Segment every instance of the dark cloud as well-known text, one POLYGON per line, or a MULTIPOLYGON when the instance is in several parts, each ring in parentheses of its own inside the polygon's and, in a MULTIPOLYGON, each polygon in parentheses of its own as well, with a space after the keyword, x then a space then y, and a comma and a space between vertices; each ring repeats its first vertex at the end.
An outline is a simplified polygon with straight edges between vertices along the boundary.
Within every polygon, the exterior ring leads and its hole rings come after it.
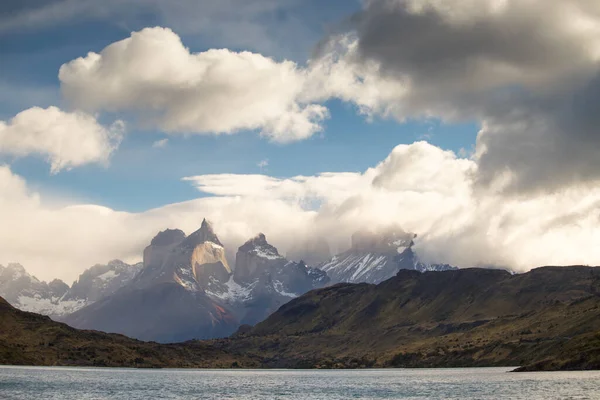
POLYGON ((489 0, 445 2, 433 0, 371 0, 352 20, 358 44, 355 62, 365 64, 373 61, 380 64, 380 74, 402 81, 409 90, 392 100, 387 108, 398 118, 415 117, 437 117, 449 120, 459 119, 480 121, 483 127, 478 140, 479 183, 488 186, 504 179, 504 191, 513 193, 557 189, 564 185, 600 179, 600 64, 600 4, 581 0, 493 1, 489 0))

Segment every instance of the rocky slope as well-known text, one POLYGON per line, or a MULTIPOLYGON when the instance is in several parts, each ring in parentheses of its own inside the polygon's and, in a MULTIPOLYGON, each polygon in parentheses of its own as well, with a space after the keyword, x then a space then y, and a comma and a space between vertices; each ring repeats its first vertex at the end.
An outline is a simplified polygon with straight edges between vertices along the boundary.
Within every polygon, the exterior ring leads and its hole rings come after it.
POLYGON ((109 334, 93 331, 82 331, 54 321, 47 317, 18 310, 8 304, 4 299, 0 299, 0 365, 80 366, 127 367, 215 368, 246 367, 257 367, 258 362, 242 355, 233 355, 200 342, 171 345, 162 345, 142 342, 119 335, 109 334))
POLYGON ((19 264, 10 264, 6 267, 0 266, 0 294, 12 305, 22 310, 50 316, 56 319, 60 319, 102 298, 113 294, 120 288, 128 284, 141 269, 141 264, 129 265, 118 260, 114 260, 105 265, 96 265, 90 268, 80 275, 79 279, 70 287, 61 280, 56 279, 48 283, 39 280, 30 274, 19 264))
POLYGON ((168 342, 227 336, 233 332, 242 324, 254 324, 260 321, 290 299, 315 288, 324 286, 328 281, 327 275, 302 263, 290 262, 280 255, 275 247, 268 244, 264 235, 258 235, 239 248, 234 272, 230 267, 225 257, 225 250, 210 224, 205 219, 198 230, 187 237, 181 230, 167 230, 159 233, 145 250, 143 268, 132 281, 113 294, 67 317, 65 321, 74 327, 120 333, 140 339, 168 342))
POLYGON ((363 282, 377 284, 391 278, 401 269, 414 270, 422 272, 456 269, 448 265, 438 264, 426 264, 420 261, 412 249, 416 235, 395 228, 376 233, 370 232, 356 232, 351 239, 351 248, 347 251, 337 255, 328 261, 316 266, 320 269, 325 271, 334 283, 344 282, 353 283, 359 283, 363 282))
POLYGON ((533 270, 526 274, 512 275, 505 271, 478 269, 420 273, 416 271, 400 270, 396 276, 378 285, 362 284, 340 284, 310 292, 286 304, 264 321, 231 339, 215 341, 215 345, 229 351, 243 351, 247 354, 261 356, 265 364, 274 367, 358 367, 362 366, 401 367, 515 366, 523 365, 530 369, 571 369, 600 367, 600 269, 585 267, 547 267, 533 270))

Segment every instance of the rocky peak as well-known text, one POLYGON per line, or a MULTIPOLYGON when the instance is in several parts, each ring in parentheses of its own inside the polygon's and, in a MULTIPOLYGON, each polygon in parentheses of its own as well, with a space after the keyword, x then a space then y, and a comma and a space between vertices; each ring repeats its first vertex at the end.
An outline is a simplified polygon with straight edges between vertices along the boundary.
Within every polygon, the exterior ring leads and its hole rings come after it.
POLYGON ((51 291, 52 298, 53 297, 60 298, 64 296, 69 290, 70 289, 68 285, 63 281, 59 279, 55 279, 48 283, 49 290, 51 291))
POLYGON ((32 278, 31 276, 25 269, 21 264, 15 263, 10 263, 6 267, 0 266, 0 275, 2 275, 3 279, 10 279, 14 280, 26 277, 32 278))
POLYGON ((169 229, 160 232, 152 239, 151 244, 153 246, 168 246, 183 241, 185 238, 185 233, 178 229, 169 229))
POLYGON ((211 242, 223 247, 222 243, 220 241, 215 233, 211 224, 205 219, 203 219, 200 229, 194 232, 187 237, 184 242, 184 246, 189 248, 193 248, 200 244, 207 242, 211 242))
POLYGON ((250 253, 261 258, 272 260, 284 258, 278 253, 278 249, 267 242, 266 237, 263 233, 259 233, 258 235, 253 238, 249 240, 243 245, 239 248, 238 252, 246 253, 250 253))

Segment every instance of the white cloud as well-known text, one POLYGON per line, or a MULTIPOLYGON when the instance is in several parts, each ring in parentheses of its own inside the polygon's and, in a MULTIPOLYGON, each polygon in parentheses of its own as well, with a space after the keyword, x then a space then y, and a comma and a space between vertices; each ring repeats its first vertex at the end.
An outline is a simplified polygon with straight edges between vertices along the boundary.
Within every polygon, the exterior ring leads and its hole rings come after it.
POLYGON ((200 53, 192 53, 184 47, 179 37, 168 28, 147 28, 107 47, 100 54, 92 53, 63 65, 59 73, 63 94, 73 105, 86 110, 135 111, 148 123, 153 123, 169 133, 203 133, 230 134, 242 130, 259 130, 262 135, 280 143, 305 139, 322 129, 320 122, 328 116, 327 108, 300 99, 307 75, 295 63, 288 61, 279 62, 255 53, 213 49, 200 53))
POLYGON ((259 232, 264 232, 283 254, 306 239, 326 238, 334 252, 348 248, 350 235, 358 229, 378 229, 396 225, 418 234, 417 251, 426 261, 451 263, 459 266, 488 265, 506 266, 521 271, 544 265, 600 264, 600 248, 595 245, 600 239, 600 188, 574 186, 550 195, 507 198, 488 191, 474 190, 475 162, 423 142, 410 145, 399 145, 380 164, 361 173, 331 173, 282 179, 261 175, 203 175, 185 179, 212 196, 138 213, 119 212, 96 205, 76 205, 60 208, 49 206, 45 197, 30 191, 23 179, 13 174, 8 167, 0 167, 0 259, 0 263, 19 261, 42 279, 57 277, 71 280, 92 264, 119 258, 132 261, 140 260, 143 249, 158 231, 168 228, 180 228, 189 233, 198 228, 204 216, 214 222, 216 231, 231 255, 245 240, 259 232))
POLYGON ((164 139, 158 140, 153 143, 152 146, 154 148, 162 148, 166 147, 169 141, 170 140, 166 138, 164 139))
POLYGON ((100 125, 93 116, 80 112, 65 112, 55 107, 50 107, 45 109, 34 107, 21 112, 7 122, 0 121, 0 152, 20 157, 35 154, 46 157, 51 166, 51 172, 56 173, 64 169, 68 169, 90 163, 106 163, 112 153, 119 145, 124 125, 119 120, 108 129, 100 125))

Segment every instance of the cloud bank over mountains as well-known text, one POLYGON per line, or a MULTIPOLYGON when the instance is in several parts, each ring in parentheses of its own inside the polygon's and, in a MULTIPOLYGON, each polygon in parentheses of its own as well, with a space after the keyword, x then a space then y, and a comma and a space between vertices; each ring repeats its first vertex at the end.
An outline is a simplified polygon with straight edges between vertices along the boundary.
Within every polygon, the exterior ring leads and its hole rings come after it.
POLYGON ((329 116, 325 101, 336 98, 352 104, 367 118, 393 118, 399 121, 428 118, 446 121, 476 121, 481 127, 472 158, 462 158, 424 142, 397 146, 383 162, 361 173, 332 173, 283 179, 264 175, 206 175, 183 178, 210 196, 137 214, 119 212, 96 206, 76 206, 53 210, 6 166, 0 170, 1 220, 11 221, 0 228, 0 255, 21 262, 43 277, 73 276, 87 265, 117 257, 132 260, 155 232, 172 226, 192 232, 204 216, 212 220, 226 245, 237 245, 262 230, 284 251, 303 238, 325 236, 333 247, 343 251, 353 230, 397 224, 418 234, 416 250, 424 260, 465 266, 494 265, 524 270, 546 264, 599 264, 600 173, 600 5, 584 0, 462 0, 451 3, 437 0, 370 0, 344 24, 344 30, 321 40, 313 58, 302 65, 289 61, 277 61, 258 53, 217 49, 195 53, 186 48, 177 34, 167 28, 148 28, 83 57, 64 63, 59 74, 62 92, 74 110, 64 112, 55 108, 26 110, 7 123, 0 123, 0 152, 17 155, 40 154, 50 161, 52 173, 92 162, 105 163, 118 145, 118 129, 99 125, 95 112, 136 124, 172 134, 230 134, 252 130, 277 143, 305 140, 323 131, 323 123, 329 116), (81 155, 70 151, 74 142, 86 144, 81 155))
POLYGON ((474 190, 478 165, 472 160, 458 158, 452 153, 423 142, 410 145, 400 145, 380 164, 361 173, 330 173, 314 176, 283 179, 261 175, 208 175, 185 178, 200 190, 214 196, 166 206, 141 213, 119 212, 98 206, 86 205, 52 208, 44 204, 44 199, 29 190, 25 182, 5 167, 0 170, 0 218, 5 222, 0 229, 0 263, 18 260, 43 279, 58 277, 72 279, 86 267, 109 258, 120 258, 130 261, 139 260, 142 249, 159 230, 178 227, 189 233, 196 229, 204 217, 213 221, 219 236, 227 248, 235 248, 258 232, 264 232, 283 254, 304 240, 322 237, 330 243, 334 251, 345 250, 349 245, 350 234, 359 229, 375 230, 395 224, 418 234, 415 250, 425 261, 450 263, 461 266, 486 265, 505 266, 521 272, 544 264, 600 264, 600 250, 595 244, 600 238, 600 189, 577 186, 550 195, 516 198, 474 190))

